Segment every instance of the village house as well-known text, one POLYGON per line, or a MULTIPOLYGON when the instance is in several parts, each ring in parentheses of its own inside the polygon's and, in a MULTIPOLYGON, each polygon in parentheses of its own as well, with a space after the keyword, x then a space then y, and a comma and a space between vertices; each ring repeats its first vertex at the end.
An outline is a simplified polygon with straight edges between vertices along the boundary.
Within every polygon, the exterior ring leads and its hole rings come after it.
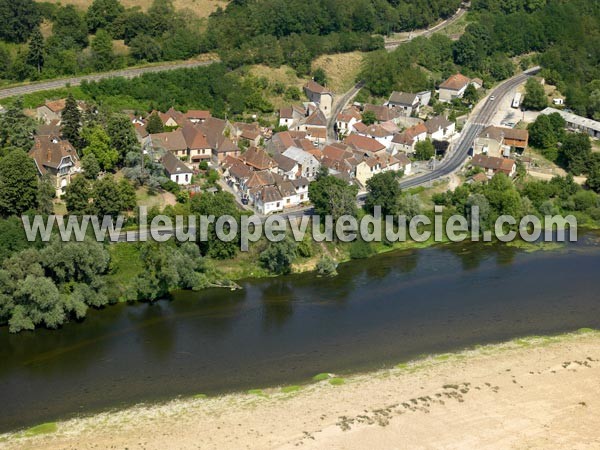
POLYGON ((356 123, 361 121, 362 117, 360 112, 357 107, 352 106, 339 113, 336 119, 336 128, 337 132, 343 135, 347 135, 354 130, 354 126, 356 123))
POLYGON ((394 91, 390 96, 386 105, 389 108, 395 108, 403 113, 403 115, 408 116, 419 113, 421 106, 427 106, 431 97, 431 91, 424 91, 416 94, 394 91))
POLYGON ((212 149, 205 135, 197 128, 189 123, 181 127, 181 132, 185 140, 188 152, 189 162, 192 168, 197 168, 201 162, 210 162, 212 157, 212 149))
POLYGON ((594 139, 600 139, 600 122, 568 112, 549 107, 541 111, 541 114, 548 115, 554 113, 558 113, 565 120, 567 128, 569 130, 582 132, 587 134, 594 139))
POLYGON ((295 128, 302 119, 306 117, 306 109, 300 106, 292 105, 292 106, 281 108, 279 111, 279 128, 284 126, 290 129, 295 128))
POLYGON ((320 163, 316 157, 310 153, 300 148, 295 147, 291 147, 283 152, 283 155, 297 162, 299 166, 299 176, 309 179, 313 179, 316 175, 320 167, 320 163))
POLYGON ((400 128, 392 121, 382 122, 378 124, 374 124, 366 128, 361 134, 365 136, 376 140, 387 148, 391 147, 391 143, 394 136, 400 132, 400 128))
MULTIPOLYGON (((49 124, 54 121, 60 122, 62 114, 66 104, 66 99, 60 99, 51 101, 47 101, 42 105, 36 108, 36 119, 46 124, 49 124)), ((85 106, 83 102, 78 101, 77 103, 79 111, 83 111, 84 106, 85 106)))
POLYGON ((254 146, 259 146, 261 142, 262 135, 260 125, 256 122, 252 123, 236 122, 232 124, 232 132, 231 136, 234 142, 246 141, 249 145, 254 146))
POLYGON ((291 180, 296 180, 297 175, 300 171, 300 166, 297 161, 288 157, 282 154, 276 153, 272 156, 277 165, 277 173, 286 179, 291 180))
POLYGON ((482 154, 495 157, 510 157, 512 148, 523 150, 528 146, 528 131, 505 127, 487 126, 476 138, 473 145, 473 155, 482 154))
POLYGON ((391 153, 394 155, 401 152, 411 156, 415 151, 415 146, 418 142, 427 140, 427 128, 423 122, 407 129, 403 132, 394 136, 392 140, 391 149, 391 153))
POLYGON ((69 141, 61 139, 56 135, 49 135, 45 136, 35 136, 33 146, 28 155, 35 161, 39 176, 47 176, 52 182, 56 192, 56 196, 60 198, 65 192, 66 187, 70 184, 73 176, 81 171, 79 159, 77 153, 69 141))
POLYGON ((247 184, 253 173, 252 169, 242 161, 235 157, 231 156, 226 156, 222 162, 221 166, 223 173, 223 177, 226 182, 235 192, 244 193, 247 191, 247 184))
POLYGON ((212 117, 210 111, 204 110, 189 110, 182 116, 193 124, 204 123, 208 118, 212 117))
POLYGON ((150 134, 146 139, 144 146, 144 150, 148 152, 167 152, 171 153, 179 159, 181 160, 188 161, 188 147, 185 138, 181 129, 178 129, 173 131, 154 134, 150 134))
POLYGON ((395 107, 389 107, 381 105, 365 104, 363 107, 363 112, 370 112, 374 113, 377 122, 386 122, 391 121, 397 124, 400 117, 403 117, 403 113, 395 107))
POLYGON ((264 149, 256 147, 249 147, 246 151, 240 158, 246 165, 250 166, 253 170, 260 171, 266 170, 271 171, 277 171, 277 164, 275 160, 269 156, 267 152, 264 149))
POLYGON ((164 168, 166 173, 170 180, 180 185, 189 185, 192 179, 193 171, 189 168, 178 158, 168 151, 159 159, 164 168))
POLYGON ((512 178, 516 173, 516 163, 513 159, 489 156, 482 154, 476 154, 471 161, 471 166, 483 168, 488 178, 490 178, 497 173, 503 173, 512 178))
POLYGON ((199 164, 203 162, 210 162, 213 155, 213 149, 202 129, 188 121, 182 122, 183 126, 172 131, 148 135, 144 140, 143 147, 146 152, 169 152, 181 160, 187 163, 192 168, 198 168, 199 164))
POLYGON ((332 112, 333 102, 333 93, 313 80, 310 80, 304 87, 304 91, 308 98, 320 108, 326 117, 330 116, 332 112))
POLYGON ((375 139, 361 135, 353 134, 346 137, 343 142, 347 145, 355 149, 360 151, 364 151, 374 153, 385 152, 387 148, 384 144, 375 139))
POLYGON ((327 120, 323 112, 319 109, 315 109, 308 117, 300 122, 297 127, 298 131, 306 132, 306 138, 317 144, 323 142, 327 139, 327 120))
POLYGON ((178 111, 172 107, 164 113, 159 111, 158 114, 164 126, 170 128, 174 128, 179 127, 184 125, 187 120, 182 112, 178 111))
POLYGON ((446 80, 439 86, 439 101, 448 103, 457 98, 461 98, 463 97, 467 87, 472 81, 471 79, 459 73, 458 73, 451 76, 446 80))
POLYGON ((442 116, 437 116, 430 119, 425 122, 425 126, 427 129, 427 137, 432 140, 445 141, 449 140, 455 133, 456 129, 455 123, 450 121, 442 116))

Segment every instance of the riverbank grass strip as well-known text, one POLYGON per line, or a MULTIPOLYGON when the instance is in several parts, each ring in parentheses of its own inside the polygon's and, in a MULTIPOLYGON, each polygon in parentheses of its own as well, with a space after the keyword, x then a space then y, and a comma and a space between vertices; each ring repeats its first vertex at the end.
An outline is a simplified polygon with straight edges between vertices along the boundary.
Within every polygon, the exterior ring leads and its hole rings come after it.
POLYGON ((329 379, 329 383, 334 386, 339 386, 345 384, 345 379, 343 378, 336 377, 329 379))
POLYGON ((302 389, 301 386, 297 385, 292 385, 288 386, 285 386, 281 388, 281 392, 284 393, 292 393, 300 391, 302 389))
POLYGON ((313 377, 313 381, 323 381, 328 379, 332 376, 328 373, 319 373, 313 377))
POLYGON ((267 395, 263 390, 259 389, 251 389, 246 392, 250 395, 254 395, 263 397, 267 397, 267 395))
POLYGON ((23 434, 24 437, 31 437, 39 435, 53 433, 57 431, 58 429, 56 422, 47 422, 49 423, 44 423, 30 428, 24 431, 23 434))

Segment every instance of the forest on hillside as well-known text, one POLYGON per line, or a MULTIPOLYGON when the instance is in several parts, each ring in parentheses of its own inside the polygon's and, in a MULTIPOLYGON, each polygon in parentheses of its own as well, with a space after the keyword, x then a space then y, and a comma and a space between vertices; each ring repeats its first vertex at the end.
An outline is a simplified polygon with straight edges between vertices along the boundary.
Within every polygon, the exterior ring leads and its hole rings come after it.
POLYGON ((559 0, 473 0, 472 5, 471 22, 459 40, 453 41, 444 35, 434 35, 431 39, 418 38, 390 53, 382 51, 374 53, 368 57, 361 76, 367 83, 367 87, 374 96, 387 96, 393 90, 414 91, 431 87, 451 74, 459 70, 468 75, 481 77, 489 84, 509 77, 517 70, 540 64, 544 69, 542 74, 550 84, 555 85, 567 96, 567 106, 579 114, 600 118, 600 2, 593 0, 574 0, 567 2, 559 0))
POLYGON ((454 14, 461 0, 232 0, 225 10, 220 8, 205 21, 186 10, 176 11, 171 0, 153 0, 146 13, 138 8, 126 8, 117 0, 94 0, 85 11, 72 6, 31 0, 0 0, 0 78, 11 80, 37 79, 114 69, 137 63, 183 59, 210 51, 217 52, 230 68, 246 64, 261 63, 276 67, 286 62, 301 73, 307 73, 312 59, 320 54, 359 50, 368 51, 383 47, 382 35, 397 31, 421 28, 454 14), (122 40, 129 50, 128 54, 115 51, 113 40, 122 40))

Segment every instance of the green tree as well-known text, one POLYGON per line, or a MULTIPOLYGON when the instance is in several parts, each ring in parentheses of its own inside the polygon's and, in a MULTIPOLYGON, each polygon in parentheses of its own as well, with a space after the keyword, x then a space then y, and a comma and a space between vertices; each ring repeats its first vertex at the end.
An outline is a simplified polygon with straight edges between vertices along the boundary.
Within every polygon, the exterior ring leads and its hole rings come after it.
POLYGON ((467 87, 463 96, 464 101, 471 105, 473 105, 477 103, 479 99, 479 93, 473 84, 469 84, 467 87))
POLYGON ((403 173, 399 172, 395 172, 389 171, 376 174, 368 180, 366 184, 367 190, 367 195, 365 201, 365 209, 373 215, 375 206, 380 206, 382 215, 391 215, 396 214, 398 206, 398 202, 401 192, 399 181, 403 173))
POLYGON ((313 77, 314 81, 323 86, 327 85, 327 77, 326 73, 323 68, 317 68, 313 73, 313 77))
POLYGON ((533 78, 529 78, 526 83, 525 88, 526 92, 522 104, 525 109, 536 110, 541 110, 547 107, 547 99, 542 85, 538 81, 533 78))
POLYGON ((119 154, 119 159, 121 162, 125 160, 126 155, 131 152, 140 152, 140 145, 137 139, 134 127, 132 123, 126 115, 120 114, 112 114, 108 121, 107 128, 107 132, 110 137, 112 147, 116 149, 119 154))
POLYGON ((12 151, 7 155, 0 159, 0 215, 5 216, 14 215, 19 215, 27 211, 36 209, 38 205, 38 173, 34 162, 24 151, 16 149, 12 151))
POLYGON ((148 133, 153 134, 164 132, 164 126, 162 121, 156 112, 153 112, 148 118, 147 122, 146 129, 148 133))
POLYGON ((83 137, 87 144, 83 149, 83 155, 93 154, 103 170, 108 171, 112 170, 115 166, 119 159, 119 152, 111 146, 111 141, 105 130, 100 125, 96 125, 89 128, 83 128, 82 133, 83 137))
POLYGON ((371 125, 377 122, 377 118, 375 112, 370 110, 366 110, 368 111, 364 111, 361 115, 361 118, 362 122, 366 125, 371 125))
POLYGON ((144 34, 139 34, 132 39, 129 44, 130 50, 130 55, 137 60, 141 60, 149 62, 153 62, 161 60, 162 56, 162 49, 159 43, 153 38, 144 34))
POLYGON ((7 42, 20 43, 26 42, 33 31, 39 24, 41 20, 36 3, 32 0, 4 0, 0 2, 0 39, 7 42))
POLYGON ((59 291, 53 281, 49 278, 29 275, 20 283, 18 288, 14 293, 16 304, 12 317, 9 322, 9 330, 14 333, 24 329, 31 330, 36 326, 42 324, 49 328, 56 328, 65 322, 66 318, 63 304, 60 297, 59 291))
POLYGON ((561 151, 561 157, 564 158, 565 163, 568 170, 575 175, 578 175, 587 171, 588 164, 591 157, 591 142, 588 135, 581 133, 568 133, 564 137, 560 151, 561 151))
POLYGON ((98 30, 102 28, 110 30, 113 23, 125 10, 125 9, 118 0, 94 0, 87 10, 86 20, 90 33, 94 33, 98 30))
POLYGON ((327 174, 326 171, 320 173, 316 180, 309 184, 309 197, 314 206, 314 209, 317 214, 322 216, 331 215, 335 221, 343 215, 356 215, 357 211, 356 200, 358 189, 355 185, 351 185, 343 180, 327 174))
POLYGON ((88 45, 88 31, 87 24, 82 14, 72 5, 68 5, 58 9, 53 25, 53 37, 65 48, 76 47, 83 48, 88 45))
MULTIPOLYGON (((113 176, 106 176, 94 182, 92 195, 94 199, 92 209, 96 215, 101 216, 109 215, 114 217, 118 216, 121 212, 125 211, 135 206, 135 192, 133 193, 134 199, 132 206, 130 193, 125 186, 115 182, 113 176)), ((125 180, 125 183, 130 186, 128 181, 125 180)))
POLYGON ((335 276, 337 273, 337 263, 333 259, 328 256, 323 256, 318 262, 316 266, 316 270, 319 275, 330 276, 335 276))
POLYGON ((27 57, 27 63, 36 69, 40 74, 44 65, 45 52, 45 48, 44 39, 39 28, 36 28, 33 32, 30 39, 27 57))
POLYGON ((91 184, 87 179, 81 176, 76 176, 65 189, 64 199, 66 206, 68 212, 73 215, 82 215, 90 213, 90 200, 92 196, 91 184))
POLYGON ((39 181, 38 194, 38 211, 42 214, 52 214, 54 210, 54 206, 53 201, 56 195, 56 189, 55 184, 51 178, 47 174, 39 181))
POLYGON ((96 34, 91 43, 92 57, 92 61, 95 68, 100 71, 111 69, 114 65, 115 59, 113 48, 112 38, 108 32, 103 29, 99 29, 96 34))
POLYGON ((273 242, 259 255, 259 260, 264 267, 271 272, 278 274, 285 274, 290 273, 292 264, 297 255, 297 243, 288 237, 278 242, 273 242))
POLYGON ((429 160, 435 156, 435 149, 433 144, 428 138, 424 141, 420 141, 415 144, 415 158, 419 160, 425 161, 429 160))
POLYGON ((33 136, 36 125, 35 121, 30 118, 23 113, 23 103, 20 97, 8 109, 4 114, 0 115, 0 147, 3 149, 12 149, 16 148, 25 151, 29 151, 33 145, 33 136))
POLYGON ((532 146, 542 149, 547 149, 556 147, 564 125, 564 120, 559 114, 555 113, 551 115, 539 115, 536 120, 528 126, 529 134, 529 140, 532 146), (557 118, 562 122, 562 126, 557 119, 557 118), (555 115, 558 117, 550 117, 555 115))
POLYGON ((80 150, 82 142, 80 130, 81 124, 81 114, 76 101, 73 95, 70 92, 66 99, 64 109, 61 116, 61 131, 62 137, 70 142, 76 149, 80 150))
POLYGON ((132 211, 136 207, 137 203, 136 191, 131 183, 125 179, 121 179, 118 184, 119 198, 121 205, 121 211, 132 211))
MULTIPOLYGON (((205 195, 193 196, 190 203, 190 209, 193 214, 200 215, 214 215, 216 218, 227 215, 232 216, 234 220, 239 221, 240 213, 233 195, 227 192, 220 191, 212 195, 205 195)), ((213 258, 222 259, 231 258, 235 256, 239 247, 239 242, 235 239, 230 242, 226 242, 218 238, 216 233, 214 224, 210 224, 208 228, 208 233, 207 240, 203 242, 199 242, 200 249, 203 255, 207 255, 213 258)))
POLYGON ((81 158, 81 165, 84 172, 84 177, 90 180, 96 180, 101 170, 100 166, 94 154, 93 153, 89 153, 81 158))

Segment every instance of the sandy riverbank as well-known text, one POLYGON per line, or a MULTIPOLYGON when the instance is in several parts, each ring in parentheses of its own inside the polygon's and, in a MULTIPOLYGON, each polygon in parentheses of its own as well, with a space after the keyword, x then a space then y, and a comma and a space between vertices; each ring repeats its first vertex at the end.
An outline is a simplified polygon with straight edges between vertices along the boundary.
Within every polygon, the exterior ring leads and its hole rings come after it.
POLYGON ((553 338, 534 338, 475 349, 452 355, 440 355, 387 370, 345 378, 342 385, 331 384, 331 378, 282 393, 281 387, 252 394, 236 394, 219 397, 178 400, 163 405, 145 406, 58 423, 56 432, 34 436, 8 435, 0 436, 0 448, 85 449, 98 448, 161 449, 324 448, 331 449, 402 448, 600 448, 600 332, 570 334, 553 338))

